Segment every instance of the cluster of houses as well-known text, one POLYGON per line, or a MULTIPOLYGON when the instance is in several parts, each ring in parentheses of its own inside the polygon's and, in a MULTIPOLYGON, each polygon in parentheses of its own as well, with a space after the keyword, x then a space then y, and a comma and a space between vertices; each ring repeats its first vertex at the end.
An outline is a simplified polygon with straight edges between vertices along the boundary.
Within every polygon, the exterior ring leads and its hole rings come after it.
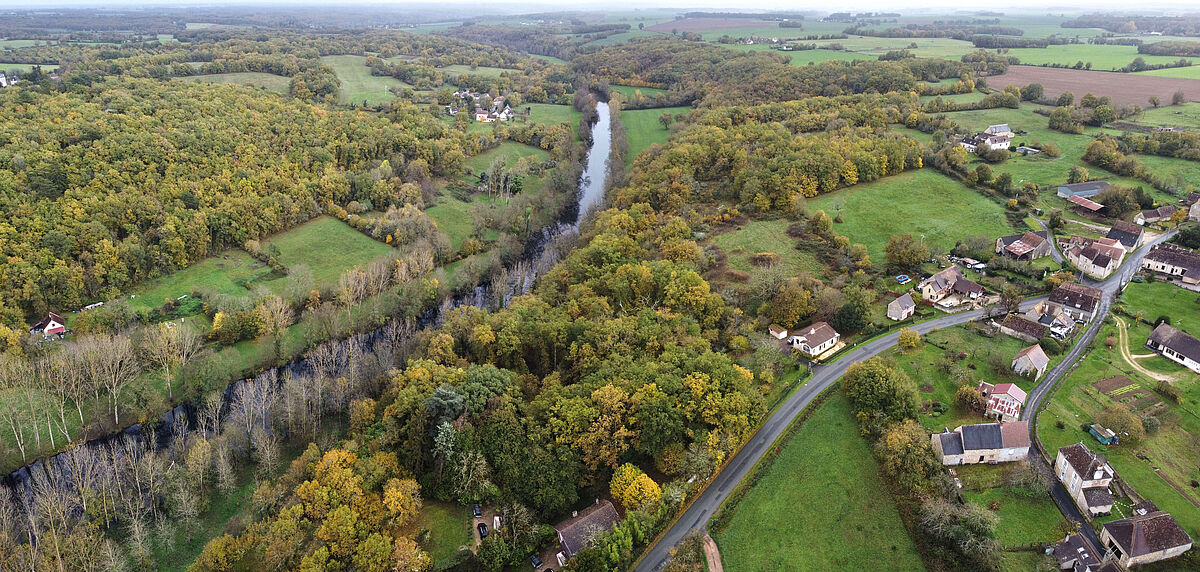
MULTIPOLYGON (((515 118, 515 113, 507 103, 505 96, 498 96, 493 99, 490 108, 485 108, 476 104, 474 115, 474 120, 481 122, 507 121, 515 118)), ((455 116, 469 103, 478 103, 491 97, 489 93, 480 93, 463 90, 452 93, 459 103, 445 106, 445 112, 451 116, 455 116)))
POLYGON ((974 153, 982 148, 990 150, 1008 150, 1011 144, 1011 139, 1015 134, 1007 124, 991 125, 983 132, 963 137, 958 144, 968 152, 974 153))
MULTIPOLYGON (((1193 540, 1169 513, 1159 510, 1150 500, 1134 504, 1128 517, 1102 524, 1099 538, 1101 546, 1095 546, 1087 536, 1080 534, 1069 535, 1049 551, 1055 558, 1061 569, 1098 572, 1131 567, 1166 560, 1180 555, 1192 548, 1193 540)), ((1093 452, 1081 442, 1059 449, 1054 464, 1055 474, 1083 514, 1092 517, 1111 514, 1114 504, 1114 497, 1110 488, 1117 475, 1104 456, 1093 452)))
POLYGON ((1188 249, 1169 243, 1165 243, 1154 247, 1144 256, 1141 269, 1155 272, 1178 280, 1185 285, 1195 286, 1200 285, 1200 255, 1188 249))
MULTIPOLYGON (((1144 230, 1142 226, 1122 221, 1115 221, 1103 239, 1078 236, 1059 238, 1058 245, 1064 258, 1085 274, 1096 279, 1105 279, 1119 267, 1127 253, 1133 251, 1143 242, 1144 230)), ((1022 261, 1032 261, 1051 255, 1054 247, 1047 231, 1030 232, 997 237, 994 250, 996 254, 1022 261)), ((1092 201, 1071 196, 1072 201, 1092 201)))
POLYGON ((983 296, 984 288, 979 284, 964 277, 957 265, 952 265, 921 281, 917 286, 923 299, 943 307, 948 308, 977 300, 983 296))

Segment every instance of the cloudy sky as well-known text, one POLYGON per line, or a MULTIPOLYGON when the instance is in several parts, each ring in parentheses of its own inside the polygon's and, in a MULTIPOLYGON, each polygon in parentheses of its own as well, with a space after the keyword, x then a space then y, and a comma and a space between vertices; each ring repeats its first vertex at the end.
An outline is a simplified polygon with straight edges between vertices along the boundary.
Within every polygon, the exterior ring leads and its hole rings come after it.
MULTIPOLYGON (((438 6, 457 5, 488 8, 498 12, 554 11, 588 9, 625 10, 638 7, 701 8, 833 11, 886 10, 892 11, 967 10, 989 9, 1011 13, 1019 10, 1039 13, 1088 12, 1104 10, 1172 13, 1200 13, 1200 3, 1181 1, 1154 1, 1133 4, 1115 0, 1062 1, 1012 0, 993 6, 959 0, 855 0, 851 2, 755 0, 628 0, 617 3, 595 0, 575 0, 569 3, 540 1, 522 2, 480 2, 476 0, 445 0, 437 2, 438 6)), ((259 0, 252 2, 229 0, 152 0, 141 2, 133 0, 0 0, 0 5, 7 8, 98 7, 114 8, 132 6, 148 7, 159 6, 183 7, 187 6, 250 5, 282 6, 300 4, 308 6, 335 6, 349 4, 369 5, 380 4, 398 7, 408 4, 422 4, 401 1, 327 2, 298 2, 291 0, 259 0)))

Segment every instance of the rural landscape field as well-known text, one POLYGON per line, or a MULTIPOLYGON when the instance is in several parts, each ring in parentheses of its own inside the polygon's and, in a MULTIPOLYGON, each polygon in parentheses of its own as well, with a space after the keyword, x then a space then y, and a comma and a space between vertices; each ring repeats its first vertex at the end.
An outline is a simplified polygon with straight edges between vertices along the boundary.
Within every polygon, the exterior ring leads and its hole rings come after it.
POLYGON ((1056 5, 855 7, 742 5, 691 9, 655 5, 552 7, 531 4, 214 2, 209 4, 8 6, 0 52, 0 571, 168 570, 718 572, 724 570, 1200 571, 1200 254, 1200 17, 1193 6, 1056 5))

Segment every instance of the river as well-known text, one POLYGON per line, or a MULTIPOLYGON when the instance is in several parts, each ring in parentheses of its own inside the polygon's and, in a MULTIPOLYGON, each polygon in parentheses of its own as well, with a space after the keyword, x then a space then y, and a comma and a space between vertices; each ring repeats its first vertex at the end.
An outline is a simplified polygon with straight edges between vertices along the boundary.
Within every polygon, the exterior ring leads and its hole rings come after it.
MULTIPOLYGON (((486 309, 507 305, 512 298, 529 292, 539 276, 550 270, 565 253, 559 239, 576 231, 591 209, 603 204, 608 162, 611 155, 611 121, 608 103, 596 101, 598 119, 592 130, 592 144, 586 155, 586 166, 578 185, 577 204, 561 213, 561 218, 532 236, 528 241, 522 259, 506 270, 501 280, 475 287, 472 291, 448 298, 416 320, 417 327, 438 327, 446 313, 456 307, 471 306, 486 309)), ((123 440, 142 441, 148 428, 156 433, 154 441, 160 450, 170 446, 176 436, 176 423, 182 423, 189 432, 197 427, 197 406, 192 403, 183 403, 165 412, 151 425, 136 424, 115 432, 89 440, 81 446, 95 448, 120 445, 123 440)), ((42 475, 72 478, 61 453, 36 460, 3 477, 0 487, 6 488, 18 504, 31 499, 31 479, 42 475)), ((255 379, 265 378, 281 380, 287 375, 302 375, 310 370, 308 359, 301 357, 272 371, 265 372, 255 379)), ((237 388, 250 380, 232 380, 223 394, 223 410, 228 411, 237 388)), ((357 335, 360 341, 369 352, 383 328, 374 332, 357 335)), ((338 340, 325 343, 343 343, 338 340)))
POLYGON ((611 155, 612 134, 609 104, 598 101, 595 103, 598 118, 592 129, 592 145, 586 156, 585 170, 579 184, 578 213, 573 226, 577 230, 580 223, 584 220, 591 210, 603 204, 608 170, 608 161, 611 155))

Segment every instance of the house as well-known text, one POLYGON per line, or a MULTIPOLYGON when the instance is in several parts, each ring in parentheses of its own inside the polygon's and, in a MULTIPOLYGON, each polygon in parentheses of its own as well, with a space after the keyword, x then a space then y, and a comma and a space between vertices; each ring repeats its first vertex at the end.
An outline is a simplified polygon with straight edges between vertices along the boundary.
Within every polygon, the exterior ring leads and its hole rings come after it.
POLYGON ((953 291, 956 294, 961 295, 973 300, 980 298, 984 293, 983 287, 977 283, 965 278, 961 278, 954 282, 953 291))
POLYGON ((965 137, 960 141, 960 146, 971 153, 975 153, 980 148, 985 148, 989 150, 1009 149, 1011 143, 1009 136, 1001 135, 994 135, 983 133, 979 133, 974 135, 965 137))
POLYGON ((451 116, 456 116, 458 112, 458 108, 453 105, 447 105, 444 109, 447 114, 451 116))
POLYGON ((887 318, 897 321, 908 319, 914 315, 916 306, 914 301, 909 293, 907 293, 891 301, 887 306, 887 318))
POLYGON ((1143 227, 1123 221, 1115 221, 1106 236, 1107 238, 1119 240, 1122 244, 1130 250, 1136 249, 1141 243, 1143 237, 1144 231, 1143 227))
POLYGON ((918 288, 924 300, 935 302, 939 301, 948 296, 953 292, 953 285, 959 280, 963 278, 957 266, 953 265, 923 280, 918 284, 918 288))
POLYGON ((48 312, 45 318, 31 326, 30 331, 31 334, 38 334, 47 337, 54 335, 63 336, 67 330, 66 326, 67 322, 64 318, 52 312, 48 312))
POLYGON ((787 330, 775 324, 771 324, 769 327, 769 334, 773 337, 777 339, 782 340, 786 339, 788 334, 787 330))
POLYGON ((1074 572, 1101 572, 1105 554, 1097 549, 1088 538, 1080 534, 1072 534, 1065 537, 1064 540, 1054 545, 1050 552, 1061 570, 1070 570, 1074 572))
POLYGON ((1143 259, 1142 268, 1171 276, 1178 276, 1184 284, 1200 284, 1200 255, 1188 249, 1169 243, 1165 243, 1152 248, 1143 259))
POLYGON ((1066 339, 1074 329, 1075 322, 1060 305, 1047 301, 1041 301, 1025 313, 1025 318, 1047 327, 1050 335, 1056 339, 1066 339))
POLYGON ((1021 410, 1027 398, 1027 394, 1013 383, 1005 383, 994 385, 982 381, 977 387, 986 400, 985 417, 994 418, 1002 422, 1014 422, 1019 419, 1021 410))
POLYGON ((1165 205, 1154 209, 1141 211, 1135 218, 1135 224, 1142 225, 1165 221, 1169 221, 1178 209, 1170 205, 1165 205))
POLYGON ((931 441, 935 454, 943 465, 954 465, 1009 462, 1018 460, 1028 457, 1031 442, 1028 421, 1009 423, 990 423, 958 426, 955 430, 931 434, 931 441))
POLYGON ((603 500, 579 512, 573 512, 571 518, 560 523, 554 527, 562 553, 567 558, 572 558, 583 549, 590 545, 592 538, 598 533, 610 530, 621 520, 612 502, 603 500))
POLYGON ((1196 202, 1191 204, 1188 214, 1187 218, 1191 221, 1200 221, 1200 202, 1196 202))
POLYGON ((1010 138, 1014 136, 1015 134, 1009 126, 1008 124, 999 124, 997 125, 992 125, 985 129, 984 134, 991 135, 1001 136, 1010 138))
POLYGON ((1090 516, 1094 516, 1111 512, 1114 499, 1108 487, 1116 473, 1102 455, 1095 454, 1081 442, 1059 449, 1054 465, 1055 473, 1082 512, 1090 516))
POLYGON ((492 116, 491 116, 490 112, 482 108, 477 107, 475 110, 475 120, 482 122, 491 122, 496 119, 492 116))
POLYGON ((1049 233, 1045 231, 1038 231, 1000 237, 995 242, 995 252, 1019 260, 1035 260, 1050 255, 1052 246, 1049 240, 1049 233))
POLYGON ((1119 438, 1113 431, 1098 424, 1092 424, 1089 428, 1089 434, 1096 438, 1098 442, 1107 446, 1115 443, 1119 444, 1119 438))
POLYGON ((1113 238, 1092 239, 1087 237, 1074 236, 1059 242, 1065 258, 1087 275, 1100 279, 1105 278, 1119 267, 1126 253, 1126 246, 1118 240, 1113 238))
POLYGON ((1066 198, 1068 202, 1074 205, 1073 210, 1085 215, 1097 213, 1099 211, 1103 208, 1102 204, 1080 196, 1071 196, 1066 198))
POLYGON ((1107 182, 1101 181, 1090 181, 1077 183, 1059 185, 1057 188, 1057 196, 1065 199, 1071 196, 1088 197, 1094 196, 1105 190, 1110 186, 1107 182))
POLYGON ((1042 338, 1047 336, 1049 329, 1048 327, 1037 322, 1031 321, 1019 315, 1007 315, 1001 323, 992 322, 1002 333, 1029 343, 1035 343, 1042 338))
POLYGON ((511 120, 515 116, 515 112, 510 107, 506 105, 503 109, 497 113, 497 118, 501 121, 506 121, 511 120))
POLYGON ((1099 289, 1079 284, 1067 282, 1057 287, 1050 293, 1048 301, 1060 305, 1069 317, 1078 322, 1087 322, 1096 316, 1098 309, 1103 298, 1103 292, 1099 289))
POLYGON ((1182 365, 1195 372, 1200 374, 1200 340, 1166 323, 1162 323, 1151 332, 1145 345, 1150 349, 1177 363, 1182 365))
POLYGON ((1036 372, 1034 376, 1035 380, 1041 377, 1044 373, 1049 364, 1049 359, 1040 345, 1034 344, 1018 352, 1014 357, 1012 361, 1012 369, 1019 374, 1024 375, 1028 372, 1036 372))
POLYGON ((1192 539, 1169 513, 1158 510, 1140 510, 1136 510, 1130 517, 1102 524, 1100 539, 1105 548, 1110 551, 1112 558, 1125 567, 1141 565, 1168 559, 1181 555, 1192 547, 1192 539))
POLYGON ((788 344, 794 349, 810 357, 815 357, 834 347, 840 341, 840 336, 827 322, 818 322, 794 332, 788 340, 788 344))

